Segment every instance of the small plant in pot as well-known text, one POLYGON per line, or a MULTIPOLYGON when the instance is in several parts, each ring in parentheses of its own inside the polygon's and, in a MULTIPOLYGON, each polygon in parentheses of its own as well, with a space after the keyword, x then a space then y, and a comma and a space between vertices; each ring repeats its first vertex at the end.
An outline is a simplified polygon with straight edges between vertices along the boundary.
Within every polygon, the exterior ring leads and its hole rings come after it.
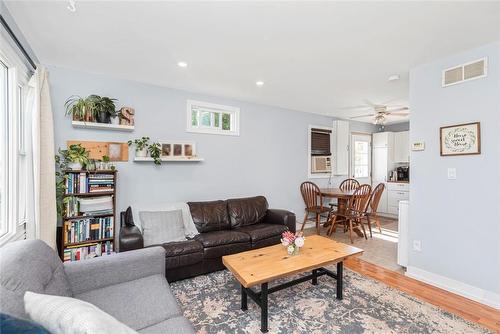
POLYGON ((115 125, 119 125, 120 124, 121 112, 120 110, 116 111, 116 110, 111 113, 110 114, 111 120, 111 124, 115 125))
POLYGON ((149 145, 148 150, 150 154, 150 157, 153 158, 154 163, 157 165, 161 165, 161 144, 159 143, 153 143, 149 145))
POLYGON ((129 140, 128 143, 129 146, 135 145, 135 156, 138 157, 146 157, 147 155, 150 137, 143 137, 133 140, 129 140))
POLYGON ((116 99, 111 98, 107 97, 103 97, 96 95, 91 95, 89 96, 94 102, 94 107, 96 118, 98 123, 111 123, 111 116, 116 114, 116 108, 115 103, 116 99))
POLYGON ((64 150, 59 149, 59 153, 63 160, 65 164, 64 166, 70 169, 75 170, 80 170, 85 167, 89 160, 88 155, 89 157, 89 152, 83 147, 79 144, 73 144, 75 145, 70 145, 68 149, 64 150))
POLYGON ((74 95, 69 97, 65 103, 65 113, 67 116, 70 115, 72 116, 73 120, 77 121, 94 122, 96 115, 95 109, 94 105, 95 101, 91 96, 84 98, 80 96, 74 95))
POLYGON ((103 164, 102 169, 106 170, 110 168, 109 167, 110 160, 109 156, 105 155, 103 156, 102 157, 102 162, 103 164))

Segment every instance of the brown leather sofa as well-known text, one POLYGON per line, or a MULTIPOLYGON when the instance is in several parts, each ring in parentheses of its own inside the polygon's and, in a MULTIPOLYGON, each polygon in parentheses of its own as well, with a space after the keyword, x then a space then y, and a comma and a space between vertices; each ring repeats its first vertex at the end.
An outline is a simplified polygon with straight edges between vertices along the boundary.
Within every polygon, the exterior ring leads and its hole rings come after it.
MULTIPOLYGON (((267 199, 261 195, 256 197, 202 202, 188 202, 194 223, 200 233, 192 240, 166 243, 162 245, 166 251, 166 277, 169 282, 221 270, 225 268, 222 263, 222 256, 280 243, 281 233, 287 229, 295 233, 296 225, 296 215, 286 210, 269 209, 267 199)), ((125 225, 121 227, 119 244, 121 252, 135 249, 143 248, 143 240, 141 232, 133 223, 132 215, 128 213, 125 217, 125 225)))

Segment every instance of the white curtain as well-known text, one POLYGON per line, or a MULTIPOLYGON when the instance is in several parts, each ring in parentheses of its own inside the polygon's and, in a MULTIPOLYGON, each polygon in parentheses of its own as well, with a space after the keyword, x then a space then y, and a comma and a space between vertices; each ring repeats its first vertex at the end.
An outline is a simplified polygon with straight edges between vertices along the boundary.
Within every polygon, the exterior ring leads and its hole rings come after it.
POLYGON ((53 117, 48 76, 47 70, 40 65, 37 70, 37 97, 36 102, 37 106, 33 116, 33 150, 34 168, 33 172, 35 192, 35 221, 36 229, 35 234, 36 238, 43 240, 50 246, 56 250, 56 241, 57 217, 56 206, 55 169, 55 159, 53 117))

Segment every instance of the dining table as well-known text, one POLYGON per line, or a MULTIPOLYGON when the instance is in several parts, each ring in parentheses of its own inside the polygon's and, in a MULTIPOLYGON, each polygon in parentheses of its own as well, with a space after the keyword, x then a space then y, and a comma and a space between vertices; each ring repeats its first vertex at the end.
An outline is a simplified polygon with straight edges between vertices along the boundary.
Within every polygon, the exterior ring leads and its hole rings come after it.
MULTIPOLYGON (((337 198, 337 212, 340 214, 345 213, 349 200, 355 193, 356 189, 345 190, 338 188, 334 188, 328 187, 330 188, 320 188, 320 193, 322 197, 329 198, 334 199, 332 198, 337 198)), ((364 233, 356 227, 352 229, 358 236, 363 237, 364 233)), ((332 221, 328 220, 324 225, 326 227, 330 225, 332 221)))

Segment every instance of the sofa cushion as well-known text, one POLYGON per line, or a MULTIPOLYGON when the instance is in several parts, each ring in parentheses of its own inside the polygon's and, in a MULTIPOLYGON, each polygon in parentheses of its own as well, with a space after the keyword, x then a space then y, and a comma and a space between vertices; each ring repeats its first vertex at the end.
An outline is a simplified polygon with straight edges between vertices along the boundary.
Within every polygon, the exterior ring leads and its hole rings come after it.
POLYGON ((194 264, 201 262, 203 259, 203 248, 202 244, 197 241, 193 240, 187 240, 189 241, 174 242, 166 243, 162 245, 167 253, 165 253, 166 259, 166 267, 167 271, 171 269, 194 264))
POLYGON ((171 292, 168 284, 163 275, 158 274, 115 285, 105 287, 82 293, 74 297, 88 302, 98 307, 105 312, 109 314, 133 329, 138 330, 148 327, 168 319, 181 315, 181 311, 174 297, 171 292))
POLYGON ((252 244, 258 241, 269 238, 279 236, 285 231, 287 230, 287 227, 283 225, 271 224, 256 224, 254 225, 244 226, 234 230, 235 231, 242 232, 247 234, 251 237, 252 244))
POLYGON ((6 314, 0 313, 0 333, 9 334, 51 334, 40 325, 29 320, 13 317, 6 314))
POLYGON ((266 198, 262 196, 256 196, 256 197, 232 199, 227 200, 227 205, 229 217, 230 218, 231 228, 236 228, 244 226, 256 224, 261 222, 266 214, 268 208, 268 204, 266 198))
POLYGON ((229 217, 228 217, 226 201, 220 201, 196 202, 187 202, 190 209, 192 218, 197 229, 200 233, 205 232, 225 230, 230 229, 229 217))
POLYGON ((68 296, 72 295, 69 283, 62 262, 55 251, 42 241, 38 240, 23 240, 10 243, 0 248, 0 266, 1 270, 0 281, 0 311, 15 317, 23 318, 27 318, 24 308, 24 303, 23 298, 26 291, 53 295, 68 296))
POLYGON ((75 298, 33 293, 28 291, 24 296, 25 308, 31 319, 45 328, 54 334, 62 334, 66 333, 79 334, 97 334, 106 333, 129 334, 138 334, 133 330, 113 317, 92 304, 75 298))
POLYGON ((180 317, 175 317, 164 321, 154 325, 150 326, 139 331, 139 333, 144 334, 194 334, 195 331, 192 325, 186 318, 179 316, 180 317))
POLYGON ((250 236, 245 233, 234 231, 212 231, 214 232, 201 233, 195 237, 195 240, 201 243, 204 248, 211 247, 227 245, 237 243, 246 243, 250 242, 250 236))
MULTIPOLYGON (((211 259, 217 259, 220 261, 222 256, 243 252, 251 249, 251 241, 241 243, 236 243, 211 247, 204 248, 204 260, 211 259)), ((208 268, 210 272, 220 270, 219 268, 208 268)), ((221 269, 225 268, 222 265, 221 269)))

